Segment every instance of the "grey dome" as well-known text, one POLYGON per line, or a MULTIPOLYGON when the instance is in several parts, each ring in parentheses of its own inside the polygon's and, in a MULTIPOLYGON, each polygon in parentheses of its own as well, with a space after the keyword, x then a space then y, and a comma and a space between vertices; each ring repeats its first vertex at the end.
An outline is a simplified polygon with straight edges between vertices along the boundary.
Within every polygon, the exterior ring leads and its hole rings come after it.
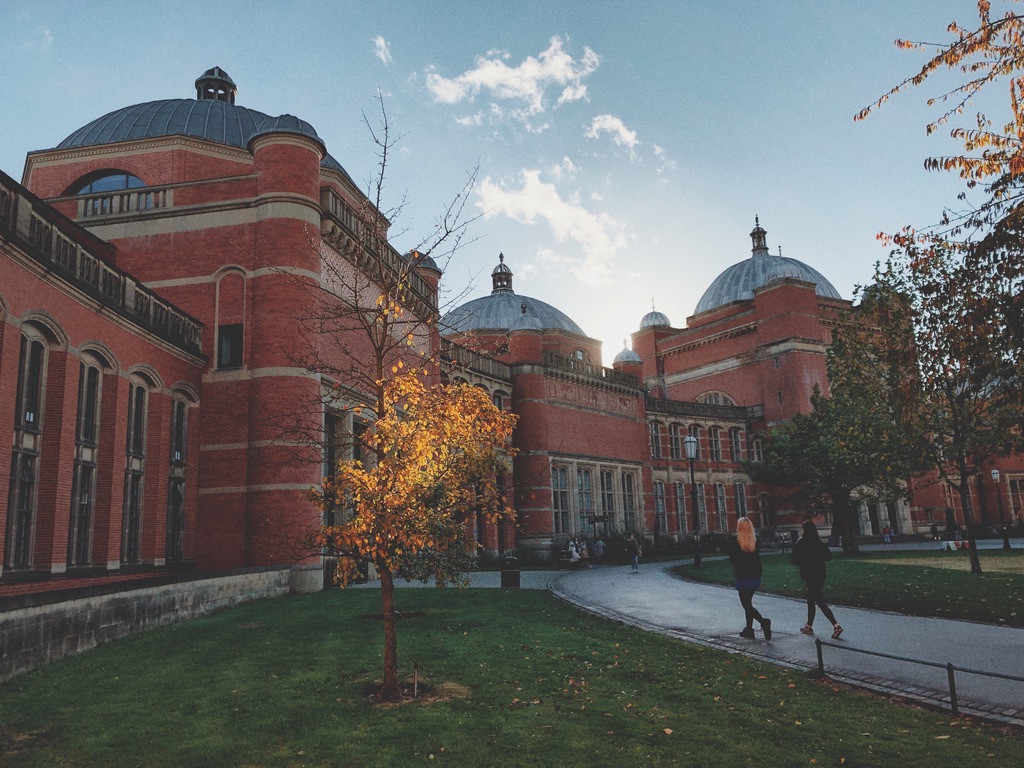
POLYGON ((564 313, 543 301, 515 294, 512 288, 512 272, 504 263, 504 257, 502 253, 499 257, 499 265, 492 272, 492 294, 465 303, 447 313, 441 320, 441 331, 444 336, 479 331, 562 330, 585 337, 584 331, 564 313))
MULTIPOLYGON (((177 135, 189 136, 244 149, 258 132, 267 132, 271 129, 299 133, 325 145, 311 125, 290 115, 275 117, 234 103, 234 92, 230 90, 228 102, 211 96, 197 99, 165 99, 128 106, 101 116, 75 131, 58 144, 57 149, 81 148, 126 141, 177 135)), ((234 84, 221 69, 212 68, 196 81, 198 93, 203 83, 234 84), (218 78, 207 77, 214 72, 218 78)), ((342 165, 325 151, 321 166, 347 174, 342 165)), ((225 86, 220 89, 219 97, 225 98, 225 86)))
POLYGON ((326 147, 314 129, 309 123, 291 115, 286 114, 276 117, 269 117, 260 124, 247 142, 247 148, 258 136, 275 133, 292 133, 304 136, 317 142, 326 154, 326 147))
POLYGON ((755 219, 756 225, 751 234, 754 244, 751 257, 728 268, 717 277, 703 294, 693 314, 699 314, 736 301, 753 299, 754 291, 775 281, 789 277, 815 284, 818 297, 842 300, 841 296, 831 283, 820 272, 798 260, 769 253, 766 244, 766 232, 755 219))
POLYGON ((634 351, 624 346, 624 348, 617 354, 613 360, 613 365, 633 363, 642 363, 642 358, 634 351))
POLYGON ((643 317, 640 324, 640 328, 643 329, 654 327, 672 327, 669 318, 663 313, 659 311, 653 310, 643 317))
POLYGON ((443 272, 442 271, 431 256, 422 253, 414 249, 402 256, 407 260, 415 267, 429 269, 439 273, 443 272))

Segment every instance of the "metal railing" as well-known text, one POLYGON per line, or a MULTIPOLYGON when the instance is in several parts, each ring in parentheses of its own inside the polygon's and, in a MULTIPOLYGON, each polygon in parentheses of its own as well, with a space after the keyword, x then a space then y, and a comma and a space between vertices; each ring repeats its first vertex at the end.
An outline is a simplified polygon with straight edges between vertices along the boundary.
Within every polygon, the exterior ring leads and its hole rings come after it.
POLYGON ((815 639, 818 665, 818 674, 825 677, 825 670, 823 654, 823 647, 827 646, 835 649, 935 668, 946 670, 949 690, 950 705, 952 714, 959 715, 959 704, 957 695, 955 673, 959 671, 963 673, 1024 683, 1024 677, 1017 676, 994 672, 954 666, 951 662, 945 664, 889 654, 825 642, 819 639, 815 639))

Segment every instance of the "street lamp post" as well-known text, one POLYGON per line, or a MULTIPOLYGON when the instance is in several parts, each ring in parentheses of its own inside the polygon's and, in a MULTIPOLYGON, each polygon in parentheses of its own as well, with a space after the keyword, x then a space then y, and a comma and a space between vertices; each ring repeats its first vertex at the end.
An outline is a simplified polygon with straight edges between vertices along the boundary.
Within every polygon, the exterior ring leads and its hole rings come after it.
POLYGON ((693 511, 693 534, 694 544, 693 567, 697 569, 702 569, 702 559, 700 535, 700 523, 697 492, 694 471, 694 462, 697 456, 698 444, 697 438, 692 435, 686 435, 683 440, 683 444, 686 456, 689 462, 691 491, 691 500, 693 511))
POLYGON ((1000 471, 994 467, 991 471, 991 476, 996 488, 996 493, 1003 538, 1003 550, 1011 550, 1011 546, 1009 541, 1008 530, 1005 522, 1003 505, 1000 486, 1000 471))

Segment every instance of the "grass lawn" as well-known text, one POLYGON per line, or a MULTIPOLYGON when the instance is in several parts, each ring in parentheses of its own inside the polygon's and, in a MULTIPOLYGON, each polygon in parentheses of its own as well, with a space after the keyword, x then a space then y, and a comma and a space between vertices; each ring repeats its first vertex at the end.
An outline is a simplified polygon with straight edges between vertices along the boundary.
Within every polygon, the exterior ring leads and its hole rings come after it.
POLYGON ((124 639, 43 667, 0 685, 0 766, 403 766, 419 764, 463 766, 840 766, 1018 766, 1024 745, 1024 734, 903 705, 800 673, 661 637, 577 611, 542 591, 399 589, 399 639, 403 678, 418 664, 420 680, 438 695, 393 706, 374 705, 366 695, 380 674, 381 635, 376 590, 339 591, 261 601, 124 639))
MULTIPOLYGON (((825 595, 828 603, 892 611, 913 615, 964 619, 1024 628, 1024 551, 983 550, 981 554, 983 574, 971 574, 967 554, 958 553, 901 551, 892 553, 872 551, 852 556, 836 554, 829 563, 825 595)), ((766 592, 803 598, 805 589, 795 566, 791 565, 788 555, 763 555, 764 572, 761 590, 766 592)), ((728 560, 705 561, 702 571, 694 571, 690 565, 674 569, 678 575, 700 581, 732 584, 733 570, 728 560)))

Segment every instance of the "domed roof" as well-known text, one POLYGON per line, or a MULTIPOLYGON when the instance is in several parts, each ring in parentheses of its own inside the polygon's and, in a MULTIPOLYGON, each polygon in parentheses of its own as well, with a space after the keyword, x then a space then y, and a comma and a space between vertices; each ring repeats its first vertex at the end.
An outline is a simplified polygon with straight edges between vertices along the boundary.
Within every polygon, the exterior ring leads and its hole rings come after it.
POLYGON ((640 329, 644 329, 654 327, 672 327, 669 318, 663 313, 652 308, 652 311, 646 314, 642 319, 640 325, 640 329))
POLYGON ((635 363, 643 363, 642 358, 634 351, 630 349, 624 343, 624 348, 617 354, 613 360, 613 365, 635 363))
POLYGON ((437 265, 433 258, 415 249, 414 249, 403 255, 414 267, 429 269, 441 273, 442 271, 437 265))
POLYGON ((704 293, 697 305, 694 314, 699 314, 736 301, 753 299, 754 291, 777 280, 790 277, 815 284, 817 296, 825 298, 842 299, 841 295, 820 272, 798 260, 769 253, 766 244, 766 232, 755 217, 755 227, 751 234, 753 242, 752 257, 729 267, 716 278, 704 293))
MULTIPOLYGON (((175 135, 189 136, 244 149, 252 138, 261 132, 293 132, 312 138, 324 147, 323 142, 310 124, 290 115, 275 117, 234 103, 235 90, 233 81, 218 66, 206 71, 196 82, 197 99, 164 99, 124 107, 97 118, 69 135, 58 145, 57 149, 81 148, 118 142, 175 135)), ((347 174, 342 166, 326 150, 320 166, 347 174)))
POLYGON ((492 294, 465 303, 447 313, 441 320, 441 329, 444 336, 477 331, 562 330, 581 336, 586 336, 583 330, 564 313, 543 301, 515 294, 512 288, 512 272, 504 263, 504 256, 499 254, 499 264, 492 273, 492 294))

